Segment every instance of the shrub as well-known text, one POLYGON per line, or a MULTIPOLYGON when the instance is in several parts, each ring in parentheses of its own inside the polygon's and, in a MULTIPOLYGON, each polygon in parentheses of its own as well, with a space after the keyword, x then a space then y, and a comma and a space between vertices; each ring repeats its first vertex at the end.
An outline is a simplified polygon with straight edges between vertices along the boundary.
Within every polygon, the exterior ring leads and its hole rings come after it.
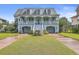
POLYGON ((73 28, 72 31, 74 33, 79 33, 79 29, 77 28, 73 28))
POLYGON ((45 33, 43 34, 48 34, 48 31, 46 30, 42 31, 45 33))
POLYGON ((29 34, 33 34, 33 30, 32 29, 29 33, 29 34))
POLYGON ((41 34, 40 30, 36 30, 34 33, 34 36, 40 36, 41 34))

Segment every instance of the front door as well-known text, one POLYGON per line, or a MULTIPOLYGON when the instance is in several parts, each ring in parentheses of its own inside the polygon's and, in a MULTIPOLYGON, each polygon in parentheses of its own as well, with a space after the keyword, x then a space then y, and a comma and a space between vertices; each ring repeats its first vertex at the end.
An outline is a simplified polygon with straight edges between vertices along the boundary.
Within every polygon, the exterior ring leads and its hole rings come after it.
POLYGON ((41 30, 42 29, 42 25, 41 18, 39 17, 37 17, 35 21, 35 30, 41 30))

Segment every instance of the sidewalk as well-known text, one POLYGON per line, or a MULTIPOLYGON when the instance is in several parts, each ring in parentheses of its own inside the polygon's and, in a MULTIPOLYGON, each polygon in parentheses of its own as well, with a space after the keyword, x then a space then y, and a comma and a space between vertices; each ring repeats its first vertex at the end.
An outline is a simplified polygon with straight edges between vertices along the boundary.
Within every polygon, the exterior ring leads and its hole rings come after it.
POLYGON ((68 47, 69 48, 73 50, 76 54, 79 54, 79 41, 78 41, 74 39, 65 37, 58 34, 52 34, 56 39, 57 37, 57 41, 58 40, 68 47))

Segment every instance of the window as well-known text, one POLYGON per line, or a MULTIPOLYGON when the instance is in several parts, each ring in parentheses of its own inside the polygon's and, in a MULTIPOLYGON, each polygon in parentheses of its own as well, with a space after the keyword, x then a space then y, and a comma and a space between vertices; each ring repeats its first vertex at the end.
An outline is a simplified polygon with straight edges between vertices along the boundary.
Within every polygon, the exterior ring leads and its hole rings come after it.
POLYGON ((36 15, 36 9, 34 9, 33 14, 34 15, 36 15))
POLYGON ((51 22, 52 24, 56 24, 55 23, 56 18, 54 17, 52 17, 51 22))
POLYGON ((38 24, 40 24, 40 20, 38 18, 37 23, 38 24))
POLYGON ((26 15, 26 11, 25 12, 24 10, 23 15, 26 15))
POLYGON ((40 9, 37 9, 36 14, 39 15, 40 13, 40 9))
POLYGON ((77 20, 79 21, 79 15, 77 20))
POLYGON ((33 17, 28 17, 28 24, 33 24, 33 17))
POLYGON ((55 16, 54 18, 53 16, 51 20, 52 22, 56 20, 55 16))
POLYGON ((51 10, 49 8, 48 10, 48 15, 52 14, 51 13, 51 10))
POLYGON ((47 22, 48 22, 48 17, 44 17, 44 21, 47 22))
POLYGON ((28 8, 27 10, 27 15, 31 14, 30 13, 30 10, 28 8))
POLYGON ((35 22, 36 25, 41 24, 41 20, 40 17, 37 17, 36 20, 36 24, 35 22))
POLYGON ((78 18, 79 20, 79 15, 78 18))
POLYGON ((24 17, 21 17, 22 20, 24 20, 24 17))
POLYGON ((24 17, 21 17, 22 20, 25 24, 26 21, 24 17))
POLYGON ((43 15, 47 15, 47 13, 46 8, 43 13, 43 15))
POLYGON ((29 17, 29 21, 32 22, 33 20, 33 18, 31 17, 29 17))
POLYGON ((20 21, 20 19, 17 20, 20 21))
POLYGON ((77 19, 78 20, 79 22, 79 19, 77 19))
POLYGON ((44 17, 44 23, 47 24, 49 23, 49 18, 48 17, 44 17))

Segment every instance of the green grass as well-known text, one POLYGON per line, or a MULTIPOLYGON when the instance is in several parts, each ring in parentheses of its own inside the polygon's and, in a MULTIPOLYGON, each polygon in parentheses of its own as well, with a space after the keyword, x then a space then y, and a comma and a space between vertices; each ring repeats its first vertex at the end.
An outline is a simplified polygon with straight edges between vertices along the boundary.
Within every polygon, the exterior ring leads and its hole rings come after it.
POLYGON ((0 33, 0 40, 8 37, 16 36, 18 33, 0 33))
POLYGON ((15 42, 9 46, 5 48, 4 47, 1 51, 0 49, 0 54, 3 55, 18 55, 16 54, 21 55, 50 55, 48 54, 53 55, 63 55, 61 54, 66 55, 71 55, 75 54, 73 51, 65 46, 60 42, 53 37, 49 35, 37 36, 27 35, 29 36, 27 36, 22 39, 20 39, 15 42))
POLYGON ((59 33, 62 35, 66 37, 75 38, 73 39, 79 40, 79 34, 71 33, 59 33))

